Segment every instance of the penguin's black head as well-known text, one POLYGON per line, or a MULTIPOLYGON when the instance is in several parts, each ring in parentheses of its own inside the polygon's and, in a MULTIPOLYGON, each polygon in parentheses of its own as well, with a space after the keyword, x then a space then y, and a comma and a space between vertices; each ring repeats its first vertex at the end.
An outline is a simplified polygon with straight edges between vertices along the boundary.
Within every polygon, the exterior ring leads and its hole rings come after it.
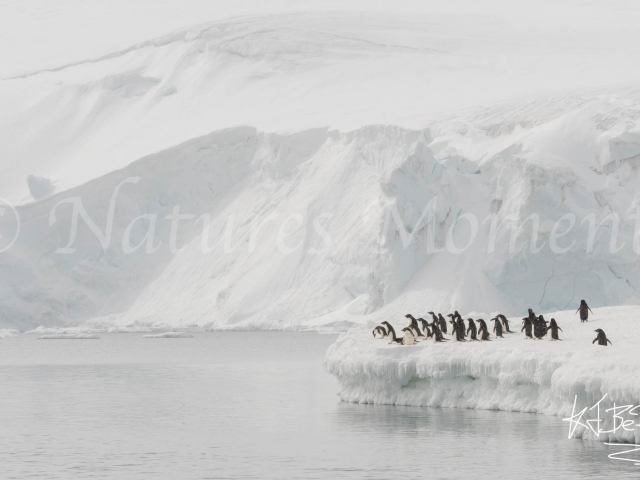
POLYGON ((587 303, 586 302, 583 298, 581 301, 581 304, 587 303))
POLYGON ((449 314, 446 316, 450 317, 454 317, 454 315, 453 314, 449 314))
POLYGON ((430 312, 426 312, 429 313, 430 315, 434 315, 434 312, 432 311, 428 311, 430 312))
POLYGON ((413 316, 410 314, 406 314, 405 316, 406 318, 410 318, 413 316))
POLYGON ((532 313, 533 312, 531 308, 529 308, 528 311, 530 313, 532 313))
POLYGON ((604 333, 602 329, 598 329, 594 330, 595 332, 600 333, 604 333))

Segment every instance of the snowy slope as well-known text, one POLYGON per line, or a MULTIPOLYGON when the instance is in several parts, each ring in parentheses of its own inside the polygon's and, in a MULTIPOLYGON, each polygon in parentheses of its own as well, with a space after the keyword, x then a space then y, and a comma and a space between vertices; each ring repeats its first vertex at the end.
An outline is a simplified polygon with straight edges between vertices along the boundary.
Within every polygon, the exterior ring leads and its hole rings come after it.
POLYGON ((388 124, 419 129, 442 117, 476 107, 506 101, 620 85, 635 85, 640 78, 636 37, 637 3, 620 2, 612 9, 608 2, 510 2, 495 0, 488 2, 428 2, 402 11, 395 2, 387 6, 395 13, 327 12, 247 16, 221 20, 176 31, 108 53, 101 47, 98 55, 53 66, 48 62, 42 71, 22 72, 0 82, 0 140, 2 159, 0 185, 2 196, 17 204, 34 200, 26 181, 28 174, 49 179, 58 192, 72 188, 145 156, 222 128, 249 125, 264 131, 287 133, 325 126, 347 131, 371 124, 388 124))
MULTIPOLYGON (((613 414, 604 411, 615 405, 640 405, 640 385, 636 374, 640 366, 637 351, 640 335, 637 328, 640 307, 609 307, 595 310, 589 322, 581 324, 575 312, 555 312, 545 316, 547 320, 555 317, 563 331, 559 333, 562 341, 551 342, 546 339, 539 341, 525 340, 522 333, 506 334, 504 339, 493 339, 489 342, 435 343, 428 341, 412 346, 387 345, 388 341, 372 339, 373 324, 353 329, 341 335, 327 351, 325 362, 326 369, 338 378, 342 389, 339 395, 345 401, 363 403, 470 408, 542 413, 570 418, 576 401, 575 413, 593 406, 606 395, 601 412, 601 430, 614 430, 613 414), (607 348, 591 344, 597 328, 603 329, 613 344, 607 348)), ((617 420, 618 431, 597 436, 589 429, 578 427, 573 435, 605 441, 639 443, 640 428, 635 427, 628 431, 620 428, 617 420)), ((596 410, 590 410, 580 420, 585 426, 587 419, 596 420, 596 410)), ((513 318, 511 324, 511 330, 520 331, 520 318, 513 318)), ((407 322, 391 322, 397 326, 404 326, 407 322)), ((631 415, 624 418, 635 420, 631 415)))

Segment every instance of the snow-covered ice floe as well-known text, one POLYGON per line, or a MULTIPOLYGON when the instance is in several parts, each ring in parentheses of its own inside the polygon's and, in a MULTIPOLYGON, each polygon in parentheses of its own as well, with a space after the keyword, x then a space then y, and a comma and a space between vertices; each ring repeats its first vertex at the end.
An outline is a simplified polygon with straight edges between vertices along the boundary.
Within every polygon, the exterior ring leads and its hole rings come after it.
MULTIPOLYGON (((339 395, 342 400, 357 403, 470 408, 542 413, 567 418, 587 407, 592 408, 602 397, 599 435, 589 428, 577 426, 572 436, 608 441, 640 442, 640 427, 635 425, 627 429, 613 424, 613 413, 604 411, 614 405, 640 405, 640 331, 637 323, 640 316, 640 306, 597 308, 588 322, 582 324, 575 312, 567 311, 544 315, 547 321, 554 317, 563 330, 560 334, 561 341, 549 341, 549 335, 542 340, 526 340, 521 332, 521 318, 512 319, 510 329, 518 333, 504 334, 504 339, 493 338, 488 342, 456 342, 434 343, 429 340, 411 346, 389 345, 387 340, 372 338, 373 324, 354 328, 343 334, 328 349, 325 360, 325 368, 338 379, 341 387, 339 395), (599 328, 604 330, 613 345, 606 347, 591 344, 599 328), (601 432, 616 429, 609 433, 601 432)), ((586 419, 596 419, 597 408, 585 412, 580 422, 586 426, 586 419)), ((404 318, 391 322, 398 332, 406 325, 404 318)), ((638 416, 627 416, 639 425, 638 416)), ((494 324, 485 317, 491 331, 494 324)))
POLYGON ((14 337, 19 333, 17 330, 11 329, 0 329, 0 339, 14 337))
POLYGON ((40 339, 54 340, 63 339, 78 339, 82 340, 95 339, 100 339, 101 337, 97 335, 93 334, 73 333, 67 334, 56 334, 44 335, 37 338, 40 339))
POLYGON ((194 338, 194 335, 190 333, 186 332, 163 332, 165 333, 155 334, 143 335, 143 338, 194 338))

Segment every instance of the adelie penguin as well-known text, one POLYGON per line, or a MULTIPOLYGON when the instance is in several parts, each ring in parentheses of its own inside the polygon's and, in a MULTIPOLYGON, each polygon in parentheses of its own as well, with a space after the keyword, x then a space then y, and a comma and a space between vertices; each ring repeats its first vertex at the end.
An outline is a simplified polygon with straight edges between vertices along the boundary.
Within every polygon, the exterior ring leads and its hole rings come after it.
POLYGON ((424 335, 422 334, 416 318, 411 315, 412 314, 408 314, 404 317, 408 318, 410 322, 408 326, 410 328, 413 330, 413 334, 416 339, 419 337, 423 337, 424 339, 424 335))
POLYGON ((387 330, 387 336, 391 339, 389 343, 390 344, 394 343, 398 343, 401 344, 402 342, 402 338, 397 337, 394 329, 388 321, 383 321, 382 324, 387 330))
POLYGON ((494 322, 494 326, 493 331, 495 334, 496 338, 503 338, 502 333, 503 333, 502 324, 499 318, 497 317, 496 317, 491 320, 494 322))
POLYGON ((496 317, 500 319, 503 325, 504 329, 506 333, 512 333, 509 328, 509 324, 508 320, 504 315, 500 314, 499 313, 496 317))
POLYGON ((437 319, 431 323, 432 333, 434 338, 434 342, 442 342, 446 341, 438 325, 437 319))
POLYGON ((457 340, 460 341, 466 341, 466 326, 463 319, 462 318, 458 318, 456 322, 457 326, 456 330, 457 336, 457 340))
POLYGON ((585 300, 583 299, 580 304, 579 308, 576 311, 576 313, 580 312, 580 316, 581 322, 585 322, 588 321, 589 312, 593 313, 589 307, 588 306, 585 300))
POLYGON ((443 334, 447 334, 447 323, 441 313, 438 314, 439 324, 440 328, 443 334))
POLYGON ((402 339, 402 344, 405 345, 414 345, 416 340, 416 337, 414 333, 413 327, 409 326, 402 329, 404 333, 404 335, 402 339))
POLYGON ((479 319, 478 322, 480 326, 478 330, 478 332, 480 335, 480 340, 483 341, 490 341, 490 335, 488 331, 487 325, 483 319, 479 319))
POLYGON ((547 323, 542 314, 537 319, 535 324, 534 325, 534 334, 535 338, 541 340, 547 333, 547 323))
POLYGON ((464 326, 460 327, 460 325, 456 319, 455 315, 451 314, 446 315, 450 318, 450 322, 452 326, 452 330, 451 334, 454 341, 458 342, 460 341, 464 341, 464 326), (459 330, 462 328, 462 332, 459 330))
POLYGON ((470 340, 473 341, 477 341, 477 328, 475 323, 473 319, 469 318, 468 320, 469 324, 466 334, 470 335, 470 340))
POLYGON ((386 330, 381 326, 377 326, 373 329, 372 333, 374 338, 384 338, 386 335, 386 330), (380 335, 380 337, 377 337, 377 335, 380 335))
POLYGON ((533 325, 531 320, 530 317, 524 317, 523 320, 523 326, 520 332, 524 331, 525 333, 525 338, 528 339, 533 339, 532 333, 532 329, 533 325))
POLYGON ((612 345, 612 341, 611 343, 606 336, 605 332, 601 329, 596 329, 595 332, 597 332, 597 336, 592 342, 592 344, 598 342, 598 345, 605 346, 607 346, 607 342, 608 343, 612 345))
POLYGON ((555 341, 560 340, 559 337, 558 330, 562 331, 562 329, 558 326, 556 321, 555 318, 551 318, 549 326, 547 328, 547 333, 550 329, 551 333, 551 336, 550 341, 555 341))
POLYGON ((423 332, 423 333, 427 338, 431 338, 433 334, 430 330, 429 325, 429 323, 423 318, 418 318, 418 323, 422 326, 423 332))

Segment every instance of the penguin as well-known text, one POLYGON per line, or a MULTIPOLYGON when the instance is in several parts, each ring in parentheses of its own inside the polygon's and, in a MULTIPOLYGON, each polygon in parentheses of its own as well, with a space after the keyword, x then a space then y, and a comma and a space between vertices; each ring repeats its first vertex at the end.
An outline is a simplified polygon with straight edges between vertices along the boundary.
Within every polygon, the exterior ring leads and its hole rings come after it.
POLYGON ((490 341, 490 335, 488 331, 487 325, 483 319, 479 319, 478 322, 480 325, 478 332, 480 335, 480 340, 483 341, 490 341))
POLYGON ((503 325, 504 329, 506 333, 513 333, 509 328, 509 322, 507 318, 503 315, 502 314, 498 314, 497 316, 501 321, 503 325))
POLYGON ((452 326, 451 335, 454 340, 454 341, 458 341, 457 329, 458 325, 455 318, 453 314, 446 315, 450 318, 449 322, 452 326))
POLYGON ((434 343, 448 341, 444 337, 436 321, 435 321, 430 324, 433 333, 434 343))
POLYGON ((534 340, 539 338, 541 337, 540 332, 540 322, 538 317, 536 316, 532 321, 533 332, 533 336, 534 340))
POLYGON ((413 327, 409 326, 402 329, 403 333, 404 331, 404 335, 402 338, 402 344, 405 345, 414 345, 416 340, 416 335, 415 337, 413 327))
POLYGON ((463 319, 462 318, 458 318, 456 322, 456 329, 457 341, 460 341, 465 342, 466 340, 466 326, 463 319))
POLYGON ((544 318, 542 314, 541 316, 540 314, 539 319, 541 330, 542 336, 546 336, 547 334, 547 322, 544 318))
POLYGON ((454 313, 454 318, 457 319, 462 319, 462 318, 458 311, 456 310, 454 313))
POLYGON ((576 311, 576 313, 580 312, 580 316, 581 322, 585 322, 588 321, 589 312, 593 313, 589 307, 588 306, 585 300, 584 299, 582 299, 579 307, 576 311))
POLYGON ((534 323, 534 337, 539 340, 543 338, 542 337, 546 335, 547 325, 542 315, 538 316, 540 317, 537 317, 534 323))
POLYGON ((496 317, 491 320, 495 323, 494 324, 493 332, 495 332, 495 337, 498 338, 503 338, 502 333, 503 327, 502 329, 502 324, 499 318, 496 317))
POLYGON ((376 326, 373 331, 373 337, 376 338, 384 338, 386 335, 386 330, 381 326, 376 326), (380 335, 380 337, 377 337, 377 335, 380 335))
POLYGON ((471 335, 470 336, 470 340, 473 341, 477 341, 477 328, 475 323, 473 319, 472 318, 468 318, 469 325, 466 333, 471 335))
POLYGON ((429 324, 424 318, 419 318, 418 321, 422 327, 425 338, 431 338, 432 336, 432 332, 430 331, 429 324))
POLYGON ((408 327, 412 329, 413 330, 413 334, 416 339, 420 337, 424 337, 424 335, 422 334, 416 318, 411 315, 412 314, 408 314, 404 316, 410 320, 408 327))
POLYGON ((531 320, 532 324, 537 317, 531 308, 529 308, 528 311, 528 318, 531 320))
POLYGON ((443 334, 447 334, 447 324, 443 316, 439 313, 438 315, 439 323, 440 328, 443 334))
POLYGON ((608 343, 612 345, 612 343, 606 336, 605 332, 601 329, 597 329, 594 331, 598 333, 597 337, 592 341, 592 344, 596 342, 597 341, 599 345, 603 346, 607 346, 607 342, 608 343))
POLYGON ((383 321, 382 324, 383 325, 387 328, 387 337, 390 337, 391 340, 390 340, 389 344, 394 343, 401 343, 402 339, 397 337, 394 329, 388 321, 383 321))
POLYGON ((555 318, 551 318, 549 326, 547 328, 547 333, 550 329, 551 331, 551 336, 550 341, 555 341, 559 340, 558 330, 562 331, 562 329, 558 326, 556 321, 555 318))
POLYGON ((520 332, 525 331, 525 338, 528 339, 533 339, 532 332, 532 328, 533 326, 530 317, 524 317, 523 320, 523 326, 520 332))

